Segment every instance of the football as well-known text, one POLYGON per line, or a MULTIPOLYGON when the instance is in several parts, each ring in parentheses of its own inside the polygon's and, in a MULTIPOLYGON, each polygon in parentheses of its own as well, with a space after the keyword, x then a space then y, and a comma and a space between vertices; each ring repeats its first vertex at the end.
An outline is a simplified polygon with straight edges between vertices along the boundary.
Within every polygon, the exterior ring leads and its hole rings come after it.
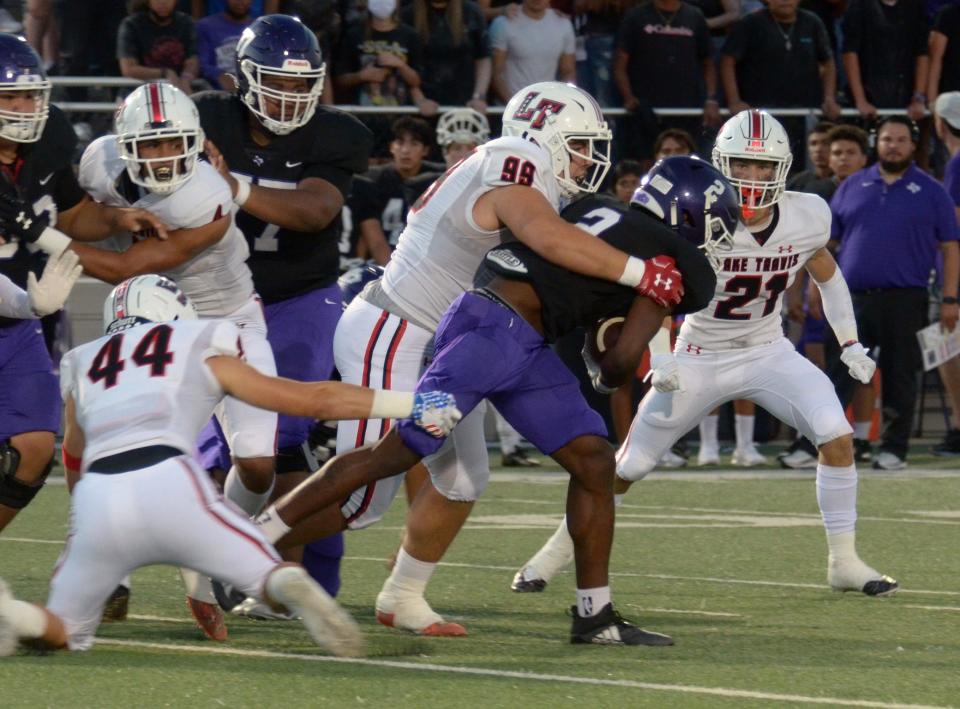
POLYGON ((603 354, 614 346, 619 338, 622 331, 625 318, 621 317, 602 319, 595 324, 590 333, 590 344, 595 359, 599 360, 603 354))

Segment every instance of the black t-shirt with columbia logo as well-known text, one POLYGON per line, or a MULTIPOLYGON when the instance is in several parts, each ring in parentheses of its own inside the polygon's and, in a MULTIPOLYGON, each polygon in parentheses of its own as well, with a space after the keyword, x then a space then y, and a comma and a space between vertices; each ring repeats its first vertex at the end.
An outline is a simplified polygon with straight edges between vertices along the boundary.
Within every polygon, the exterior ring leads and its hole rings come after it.
MULTIPOLYGON (((590 327, 600 319, 626 315, 637 294, 632 288, 615 283, 574 273, 548 261, 520 241, 511 241, 488 251, 474 279, 477 287, 484 287, 496 276, 531 283, 541 301, 541 316, 546 340, 552 342, 579 327, 590 327)), ((645 259, 667 254, 674 259, 682 275, 685 293, 674 313, 679 314, 694 312, 706 306, 714 294, 716 277, 708 261, 700 250, 677 235, 658 219, 643 210, 632 209, 608 196, 591 195, 569 205, 561 214, 563 218, 626 253, 645 259)))

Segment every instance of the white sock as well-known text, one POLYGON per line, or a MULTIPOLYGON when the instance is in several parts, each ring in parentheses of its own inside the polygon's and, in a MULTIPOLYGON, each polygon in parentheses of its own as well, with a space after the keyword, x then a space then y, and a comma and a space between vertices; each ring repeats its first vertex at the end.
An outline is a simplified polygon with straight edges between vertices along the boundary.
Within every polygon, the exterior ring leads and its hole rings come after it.
POLYGON ((855 439, 868 440, 872 421, 867 421, 863 422, 859 421, 855 421, 853 426, 855 439))
POLYGON ((16 635, 22 639, 35 639, 43 636, 47 627, 47 616, 41 608, 31 603, 14 599, 10 599, 6 606, 6 615, 12 622, 16 635))
POLYGON ((597 615, 607 604, 611 603, 611 592, 609 586, 595 588, 585 589, 578 588, 576 592, 578 614, 581 618, 597 615))
POLYGON ((275 505, 272 505, 257 517, 255 522, 259 527, 261 531, 270 543, 274 544, 292 529, 282 520, 276 510, 275 505))
POLYGON ((514 453, 520 447, 520 435, 498 411, 495 416, 496 426, 502 454, 507 455, 514 453))
POLYGON ((820 463, 817 468, 816 486, 818 503, 822 516, 828 540, 832 537, 844 533, 854 533, 857 516, 856 506, 857 494, 857 471, 855 465, 843 467, 830 466, 820 463))
POLYGON ((572 562, 574 557, 574 544, 567 527, 566 517, 564 517, 556 531, 544 545, 527 563, 524 568, 523 575, 526 580, 532 580, 538 578, 549 581, 561 570, 572 562))
POLYGON ((747 415, 735 414, 735 426, 736 448, 743 451, 754 443, 754 433, 755 415, 747 415))
POLYGON ((699 425, 700 442, 701 448, 706 447, 715 449, 719 447, 718 438, 718 427, 719 415, 708 415, 702 419, 699 425))
POLYGON ((828 534, 827 537, 828 548, 830 561, 835 563, 849 561, 860 560, 856 551, 855 538, 855 531, 834 534, 828 534))
POLYGON ((233 464, 224 483, 224 496, 239 507, 250 516, 257 515, 269 498, 273 488, 273 482, 265 492, 257 493, 248 489, 241 480, 237 466, 233 464))
POLYGON ((126 575, 120 582, 119 585, 121 585, 129 589, 131 588, 131 579, 130 575, 126 575))
POLYGON ((436 563, 421 561, 411 556, 405 549, 401 547, 391 574, 383 589, 390 588, 394 591, 399 591, 416 595, 423 596, 426 586, 436 567, 436 563))

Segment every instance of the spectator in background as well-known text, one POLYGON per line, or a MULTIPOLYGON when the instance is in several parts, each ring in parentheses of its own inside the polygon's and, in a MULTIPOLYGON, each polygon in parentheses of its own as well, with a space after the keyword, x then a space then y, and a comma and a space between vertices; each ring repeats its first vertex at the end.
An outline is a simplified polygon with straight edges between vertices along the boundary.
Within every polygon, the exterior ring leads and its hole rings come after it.
MULTIPOLYGON (((190 13, 193 19, 197 21, 207 17, 219 14, 227 10, 231 0, 190 0, 190 13)), ((251 21, 262 15, 279 13, 280 0, 251 0, 250 15, 251 21)))
POLYGON ((523 0, 520 12, 512 20, 504 16, 495 18, 490 26, 490 45, 492 49, 493 90, 496 98, 505 105, 514 94, 525 86, 538 82, 558 80, 573 83, 576 79, 574 30, 570 19, 550 8, 550 0, 523 0))
MULTIPOLYGON (((927 305, 927 282, 940 252, 943 260, 943 294, 949 301, 941 307, 941 324, 952 331, 960 313, 956 300, 960 271, 956 217, 953 202, 940 184, 917 167, 913 160, 920 134, 912 120, 894 115, 883 120, 877 130, 877 164, 851 176, 842 183, 831 201, 833 238, 839 241, 838 262, 850 289, 862 344, 867 348, 880 347, 879 364, 882 371, 885 427, 879 453, 874 460, 874 468, 893 470, 905 468, 917 391, 917 374, 920 363, 916 333, 924 324, 927 305)), ((839 376, 834 379, 839 391, 845 389, 839 376)))
POLYGON ((491 72, 490 53, 486 35, 486 22, 479 6, 470 0, 415 0, 401 11, 401 20, 416 30, 423 49, 422 87, 424 94, 441 105, 468 106, 482 113, 486 111, 491 72), (472 83, 466 77, 473 77, 472 83))
MULTIPOLYGON (((117 62, 116 41, 118 29, 125 15, 125 0, 85 0, 81 2, 67 0, 53 5, 59 27, 63 29, 60 38, 61 71, 70 76, 116 76, 121 73, 117 62)), ((66 93, 70 101, 87 101, 88 91, 86 87, 69 87, 66 93)))
POLYGON ((850 0, 842 25, 843 43, 842 58, 847 77, 850 97, 860 114, 865 117, 875 117, 877 108, 905 108, 910 118, 917 121, 924 116, 927 102, 927 77, 929 68, 927 23, 922 3, 908 0, 850 0))
POLYGON ((626 11, 636 5, 639 0, 576 0, 575 5, 576 16, 574 21, 577 39, 577 84, 593 96, 602 107, 618 106, 621 101, 612 77, 612 71, 617 32, 626 11))
POLYGON ((831 179, 832 173, 829 166, 830 150, 828 139, 828 133, 834 127, 832 123, 819 121, 807 135, 807 149, 808 163, 812 167, 794 175, 787 183, 787 189, 791 190, 816 194, 829 201, 835 189, 835 185, 831 179))
POLYGON ((960 5, 950 4, 941 8, 937 14, 930 32, 928 41, 929 61, 929 70, 926 93, 931 102, 943 92, 960 90, 960 5))
POLYGON ((724 40, 730 29, 740 18, 742 14, 742 5, 741 0, 685 0, 690 4, 699 8, 703 13, 707 21, 707 25, 710 30, 714 59, 716 61, 724 40))
POLYGON ((233 75, 236 70, 236 46, 242 32, 254 19, 250 13, 251 0, 226 0, 225 8, 223 12, 205 17, 197 22, 197 47, 201 76, 215 89, 233 91, 236 87, 233 75))
MULTIPOLYGON (((720 63, 720 72, 731 115, 752 107, 772 108, 820 106, 826 118, 833 120, 840 115, 840 107, 836 100, 836 69, 828 37, 822 22, 814 13, 798 9, 799 0, 769 0, 768 8, 746 16, 733 27, 723 48, 720 63)), ((792 153, 801 154, 805 130, 804 118, 791 118, 781 120, 790 137, 792 153)))
POLYGON ((52 0, 24 0, 23 29, 26 39, 43 59, 45 70, 48 71, 57 65, 59 58, 59 31, 52 7, 52 0))
POLYGON ((199 65, 196 48, 196 31, 193 21, 188 15, 174 10, 175 0, 132 0, 129 5, 130 15, 124 19, 120 26, 117 41, 117 54, 122 76, 147 81, 166 80, 189 95, 192 91, 192 82, 198 77, 199 65))
MULTIPOLYGON (((940 94, 935 103, 935 126, 936 134, 945 145, 950 156, 944 175, 944 187, 953 202, 958 221, 960 221, 960 91, 948 91, 940 94)), ((943 441, 933 447, 933 454, 940 456, 949 456, 960 455, 960 357, 955 357, 937 368, 950 400, 951 410, 951 427, 943 441)), ((945 295, 941 300, 942 304, 951 304, 949 296, 945 295)))
POLYGON ((867 133, 858 127, 850 125, 838 125, 831 129, 827 136, 829 151, 829 167, 835 187, 839 186, 850 175, 866 167, 869 157, 869 141, 867 133))
MULTIPOLYGON (((619 202, 629 205, 634 193, 638 187, 641 179, 645 172, 642 165, 637 161, 627 159, 617 163, 612 171, 613 181, 611 193, 619 202)), ((633 414, 632 410, 626 420, 627 427, 633 414)))
POLYGON ((701 124, 719 124, 719 105, 716 100, 716 72, 711 53, 709 32, 705 18, 699 9, 678 0, 654 0, 630 10, 624 18, 621 26, 614 63, 613 76, 623 101, 623 106, 635 114, 632 124, 628 123, 628 133, 634 139, 625 149, 634 158, 651 158, 650 146, 656 133, 664 127, 683 128, 695 135, 699 135, 701 124), (658 121, 651 111, 655 107, 703 108, 703 118, 663 117, 658 121))
MULTIPOLYGON (((334 79, 341 103, 355 102, 362 105, 391 106, 415 104, 423 115, 434 115, 438 104, 425 98, 421 88, 422 45, 416 31, 411 27, 400 22, 396 0, 368 0, 367 9, 361 19, 346 28, 339 48, 334 79)), ((376 129, 384 128, 377 123, 376 129)))
POLYGON ((662 131, 657 137, 654 143, 653 150, 655 159, 658 160, 668 157, 678 155, 682 156, 691 155, 696 151, 696 144, 692 136, 685 130, 673 128, 662 131))

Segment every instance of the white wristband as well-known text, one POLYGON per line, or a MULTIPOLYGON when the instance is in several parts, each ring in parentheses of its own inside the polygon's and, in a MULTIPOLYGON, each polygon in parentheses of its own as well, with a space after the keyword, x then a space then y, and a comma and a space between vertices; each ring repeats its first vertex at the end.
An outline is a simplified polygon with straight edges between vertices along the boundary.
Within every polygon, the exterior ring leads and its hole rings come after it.
POLYGON ((50 227, 46 227, 36 241, 34 245, 56 259, 71 245, 71 239, 57 229, 50 227))
POLYGON ((410 392, 403 392, 384 390, 374 390, 374 395, 369 417, 377 419, 382 418, 407 418, 412 413, 414 402, 414 394, 410 392))
POLYGON ((634 288, 638 286, 643 278, 645 271, 645 263, 642 259, 629 255, 623 272, 619 278, 618 283, 634 288))
POLYGON ((243 206, 249 197, 251 190, 251 184, 247 182, 238 180, 237 192, 233 199, 234 203, 239 207, 243 206))

